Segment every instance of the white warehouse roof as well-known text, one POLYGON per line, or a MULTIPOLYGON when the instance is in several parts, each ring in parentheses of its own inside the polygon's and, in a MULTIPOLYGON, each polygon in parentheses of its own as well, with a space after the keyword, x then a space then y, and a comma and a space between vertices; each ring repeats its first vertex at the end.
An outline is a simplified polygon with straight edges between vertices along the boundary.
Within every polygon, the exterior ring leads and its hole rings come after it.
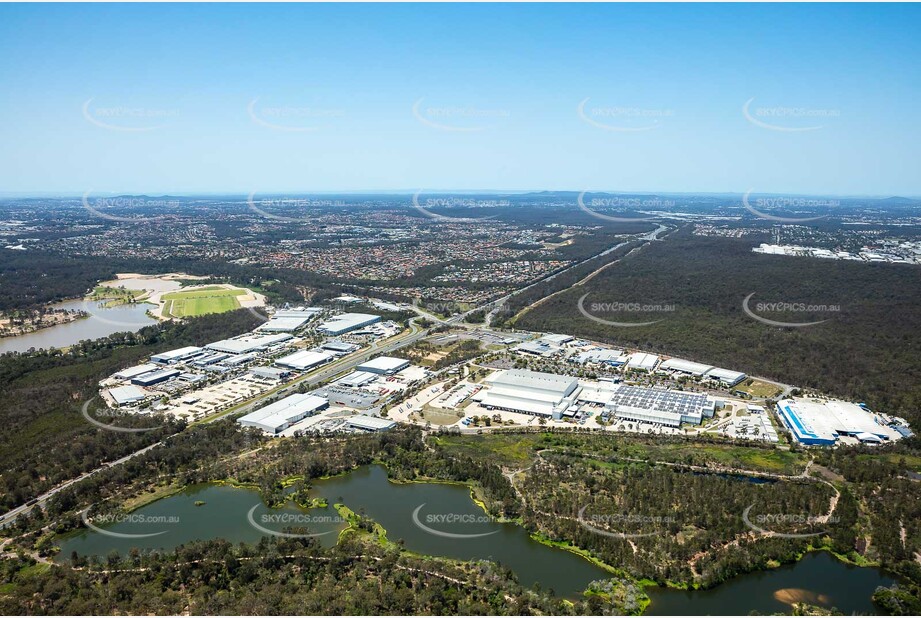
POLYGON ((578 381, 574 377, 516 369, 498 371, 485 379, 490 386, 481 401, 483 406, 515 410, 534 414, 551 415, 555 410, 568 408, 578 391, 578 381))
POLYGON ((109 389, 109 393, 117 405, 123 405, 140 401, 144 399, 146 395, 144 392, 137 387, 132 385, 123 386, 109 389))
POLYGON ((114 377, 121 379, 128 379, 152 371, 160 369, 159 365, 151 363, 147 363, 127 368, 114 374, 114 377))
POLYGON ((248 414, 240 418, 237 422, 242 426, 255 427, 272 434, 276 434, 296 422, 322 409, 328 405, 328 401, 322 397, 306 394, 294 394, 248 414))
POLYGON ((630 355, 627 364, 627 368, 640 369, 652 372, 654 370, 659 360, 659 357, 653 354, 637 352, 630 355))
POLYGON ((393 420, 365 415, 357 415, 348 418, 346 422, 350 427, 367 431, 380 431, 392 428, 396 424, 393 420))
POLYGON ((290 332, 302 327, 310 320, 310 316, 305 317, 273 317, 265 323, 258 327, 258 330, 272 332, 290 332))
POLYGON ((700 376, 715 368, 712 366, 683 359, 673 358, 662 362, 658 369, 667 370, 672 370, 690 374, 700 376))
POLYGON ((182 348, 160 353, 152 356, 151 360, 158 360, 164 362, 170 362, 191 356, 202 351, 202 348, 194 346, 188 346, 182 348))
POLYGON ((407 360, 399 358, 383 356, 368 361, 357 366, 356 369, 360 371, 389 374, 400 370, 406 367, 410 364, 407 360))
POLYGON ((745 373, 719 368, 714 368, 707 372, 707 377, 716 379, 733 385, 744 379, 747 375, 745 373))
POLYGON ((236 354, 241 354, 250 352, 270 346, 287 340, 292 339, 292 335, 283 333, 277 334, 250 334, 223 340, 208 344, 206 347, 211 350, 236 354))
POLYGON ((555 334, 546 334, 539 339, 548 343, 558 345, 562 345, 569 342, 573 341, 574 337, 569 335, 555 334))
POLYGON ((345 313, 334 317, 318 326, 319 331, 334 335, 345 333, 380 321, 381 317, 377 315, 358 313, 345 313))
POLYGON ((280 366, 287 367, 299 370, 305 370, 326 363, 334 357, 330 354, 325 352, 302 350, 278 359, 275 364, 280 366))

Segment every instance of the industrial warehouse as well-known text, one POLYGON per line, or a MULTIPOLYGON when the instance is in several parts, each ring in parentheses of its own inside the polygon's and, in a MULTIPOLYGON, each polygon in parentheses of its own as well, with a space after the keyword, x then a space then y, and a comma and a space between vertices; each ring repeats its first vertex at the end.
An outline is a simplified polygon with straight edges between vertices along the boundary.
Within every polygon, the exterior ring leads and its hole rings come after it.
POLYGON ((272 435, 276 435, 293 424, 328 407, 329 402, 321 397, 304 393, 306 394, 294 394, 261 408, 238 419, 237 423, 244 427, 254 427, 272 435))
POLYGON ((497 371, 486 379, 489 388, 477 396, 482 406, 489 410, 498 409, 537 415, 560 418, 567 409, 575 403, 576 397, 580 390, 577 378, 517 369, 497 371))
MULTIPOLYGON (((199 346, 188 346, 155 354, 147 362, 120 370, 100 382, 102 398, 111 407, 163 412, 188 420, 196 420, 222 411, 332 361, 341 356, 361 349, 364 345, 399 329, 393 322, 377 324, 381 317, 369 314, 345 314, 334 316, 322 325, 312 329, 308 325, 325 309, 300 307, 275 311, 265 323, 250 332, 199 346), (304 349, 303 335, 309 328, 315 335, 323 326, 340 333, 348 332, 350 341, 335 339, 322 341, 316 348, 304 349), (373 332, 357 330, 373 324, 373 332)), ((369 362, 369 371, 376 378, 391 376, 409 367, 408 361, 385 357, 369 362)), ((383 393, 389 390, 382 387, 378 391, 383 393)))
MULTIPOLYGON (((583 425, 595 415, 591 429, 666 434, 720 434, 732 439, 779 441, 777 429, 786 427, 794 439, 805 445, 828 446, 843 442, 872 444, 896 440, 912 433, 903 420, 873 413, 854 403, 796 398, 779 402, 775 421, 772 408, 744 402, 745 391, 733 391, 741 400, 714 391, 733 388, 748 377, 745 373, 688 360, 639 351, 625 351, 562 334, 501 339, 509 356, 496 362, 491 373, 471 377, 478 360, 447 373, 462 378, 452 389, 430 381, 442 372, 412 364, 405 358, 383 355, 345 365, 309 393, 291 395, 238 418, 239 426, 256 428, 272 436, 292 436, 304 431, 384 431, 398 422, 427 422, 433 407, 444 424, 467 428, 479 418, 506 425, 583 425), (444 393, 444 404, 423 404, 444 393), (520 366, 544 367, 551 371, 533 371, 520 366), (512 355, 518 355, 514 368, 508 368, 512 355), (445 420, 445 405, 452 411, 445 420), (578 371, 581 378, 565 374, 578 371), (402 392, 412 393, 404 402, 402 392), (428 399, 417 401, 423 391, 428 399)), ((109 406, 168 413, 190 421, 210 417, 264 394, 286 392, 285 384, 400 330, 398 325, 371 314, 345 313, 311 325, 322 309, 281 310, 255 331, 204 345, 185 347, 153 355, 148 362, 125 368, 100 383, 104 400, 109 406)))
POLYGON ((325 335, 336 336, 351 332, 381 321, 381 317, 377 315, 358 313, 345 313, 334 317, 320 325, 317 330, 325 335))
POLYGON ((803 444, 831 446, 846 438, 860 442, 871 444, 900 439, 904 434, 895 428, 900 424, 883 415, 873 413, 861 405, 842 401, 798 398, 781 400, 777 404, 778 413, 797 441, 803 444))
POLYGON ((479 392, 474 398, 485 410, 503 410, 546 417, 556 420, 575 416, 579 404, 585 403, 603 406, 608 414, 620 419, 676 427, 684 423, 698 425, 705 418, 712 417, 721 403, 704 394, 603 382, 587 387, 581 386, 576 378, 566 376, 516 369, 498 371, 485 379, 488 389, 479 392))

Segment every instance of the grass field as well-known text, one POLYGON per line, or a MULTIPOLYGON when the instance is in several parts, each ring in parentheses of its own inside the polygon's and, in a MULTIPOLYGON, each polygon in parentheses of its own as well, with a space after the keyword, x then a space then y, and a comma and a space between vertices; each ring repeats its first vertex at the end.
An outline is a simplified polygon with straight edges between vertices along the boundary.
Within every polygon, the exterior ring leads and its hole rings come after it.
POLYGON ((716 465, 765 472, 794 475, 802 472, 808 459, 806 455, 783 450, 689 441, 660 442, 639 436, 540 434, 490 434, 475 436, 439 436, 436 441, 450 452, 464 455, 506 466, 519 467, 532 460, 536 451, 547 447, 563 451, 580 452, 589 457, 614 463, 623 458, 700 465, 716 465))
POLYGON ((236 289, 227 289, 215 286, 186 291, 172 292, 162 297, 165 302, 163 314, 175 317, 190 317, 231 311, 240 307, 237 297, 246 294, 246 290, 236 289))
POLYGON ((783 391, 774 384, 767 383, 753 378, 749 378, 742 383, 736 386, 735 390, 746 392, 754 397, 767 398, 775 397, 783 391))

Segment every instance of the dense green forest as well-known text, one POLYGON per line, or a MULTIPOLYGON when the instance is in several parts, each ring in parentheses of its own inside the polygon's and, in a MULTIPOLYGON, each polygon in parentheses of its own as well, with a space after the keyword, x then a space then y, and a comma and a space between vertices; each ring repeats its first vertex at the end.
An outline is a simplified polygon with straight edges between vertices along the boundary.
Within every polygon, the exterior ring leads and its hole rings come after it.
POLYGON ((97 396, 99 381, 117 371, 142 361, 147 356, 168 349, 220 339, 247 331, 259 324, 258 318, 245 309, 232 312, 145 327, 137 333, 118 333, 102 339, 81 342, 65 351, 43 352, 32 355, 8 354, 0 356, 0 420, 4 428, 0 441, 0 507, 7 508, 18 506, 63 481, 141 448, 181 429, 181 424, 174 421, 144 417, 119 418, 116 423, 127 427, 163 425, 148 432, 116 433, 96 428, 85 420, 81 413, 81 404, 97 396))
POLYGON ((894 264, 874 264, 753 254, 749 240, 695 237, 685 230, 663 242, 653 243, 602 272, 585 285, 572 288, 520 316, 515 325, 530 330, 565 333, 722 366, 867 403, 874 409, 903 416, 921 425, 921 312, 921 280, 917 266, 894 264), (803 328, 779 328, 759 322, 744 314, 742 301, 753 292, 752 309, 759 302, 782 302, 840 306, 840 311, 819 313, 756 312, 763 317, 790 323, 827 319, 825 323, 803 328), (662 320, 647 327, 625 328, 601 324, 579 314, 578 300, 587 293, 584 306, 591 313, 592 303, 674 304, 675 310, 667 314, 601 313, 595 317, 616 321, 662 320))
POLYGON ((597 598, 573 604, 521 587, 509 573, 490 563, 463 563, 413 556, 358 541, 346 541, 331 550, 322 550, 302 540, 267 540, 255 546, 234 546, 222 540, 190 544, 171 553, 132 557, 79 568, 55 566, 48 570, 37 569, 27 559, 2 561, 0 607, 1 614, 102 615, 564 615, 609 613, 597 598))

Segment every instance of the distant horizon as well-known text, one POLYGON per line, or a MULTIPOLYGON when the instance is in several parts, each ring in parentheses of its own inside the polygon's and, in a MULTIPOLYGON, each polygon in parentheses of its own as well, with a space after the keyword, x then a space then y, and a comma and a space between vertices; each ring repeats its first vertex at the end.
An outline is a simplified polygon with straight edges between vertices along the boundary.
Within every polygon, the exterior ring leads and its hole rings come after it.
MULTIPOLYGON (((523 196, 545 193, 578 195, 583 192, 590 194, 623 195, 704 196, 727 197, 744 196, 749 191, 679 191, 580 189, 437 189, 421 190, 384 189, 318 190, 267 190, 255 192, 258 197, 275 196, 299 196, 314 195, 365 196, 378 195, 411 197, 417 194, 423 195, 442 194, 469 195, 514 195, 523 196)), ((88 197, 113 196, 177 197, 207 197, 248 198, 251 192, 223 191, 179 192, 175 191, 126 191, 110 192, 90 191, 88 197)), ((809 193, 752 190, 750 195, 802 197, 829 197, 847 199, 872 199, 877 200, 894 199, 921 200, 921 194, 915 195, 894 193, 868 194, 809 193)), ((84 191, 70 191, 50 193, 42 192, 0 192, 0 199, 66 199, 81 198, 88 193, 84 191)))

